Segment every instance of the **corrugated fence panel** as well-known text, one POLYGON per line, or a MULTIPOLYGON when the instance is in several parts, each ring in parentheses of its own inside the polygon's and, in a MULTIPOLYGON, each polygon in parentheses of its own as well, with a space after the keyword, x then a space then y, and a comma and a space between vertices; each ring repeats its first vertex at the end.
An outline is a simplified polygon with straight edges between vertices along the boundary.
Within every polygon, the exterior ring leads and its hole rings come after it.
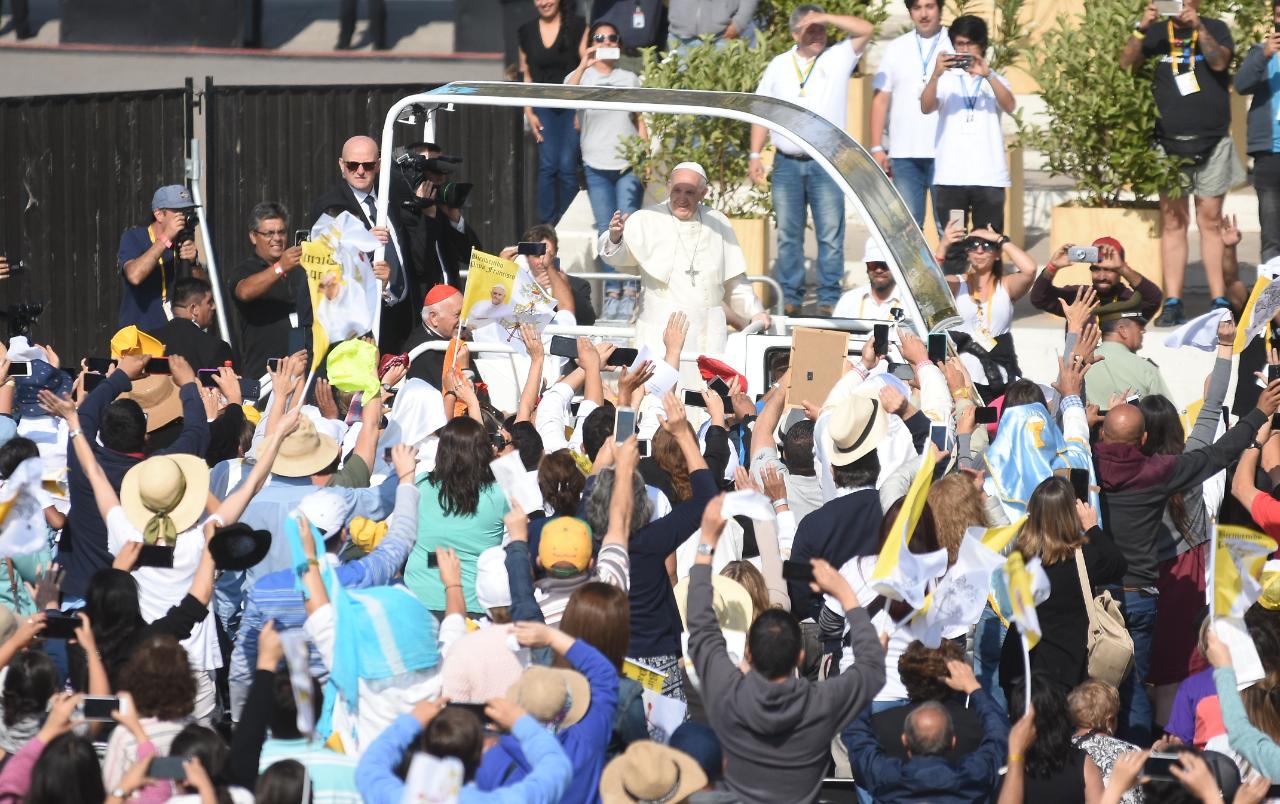
POLYGON ((78 355, 105 353, 105 343, 116 326, 121 282, 115 261, 122 231, 149 218, 150 198, 159 185, 183 182, 186 139, 187 92, 181 89, 140 92, 0 99, 0 254, 25 261, 27 273, 0 284, 0 309, 19 302, 40 302, 47 308, 33 332, 34 339, 53 342, 68 360, 78 355))
MULTIPOLYGON (((310 228, 311 221, 304 220, 315 198, 340 179, 337 162, 343 142, 352 135, 367 134, 379 140, 386 113, 399 98, 424 90, 423 86, 237 87, 212 85, 206 95, 207 218, 211 224, 229 306, 231 289, 227 279, 233 267, 251 253, 248 218, 254 204, 266 200, 282 202, 291 215, 290 230, 310 228)), ((447 152, 465 158, 455 178, 476 184, 465 215, 485 246, 495 249, 515 242, 525 227, 534 222, 533 204, 536 175, 536 149, 524 132, 520 109, 464 107, 438 115, 437 140, 447 152)), ((421 139, 421 125, 397 127, 397 146, 421 139)))

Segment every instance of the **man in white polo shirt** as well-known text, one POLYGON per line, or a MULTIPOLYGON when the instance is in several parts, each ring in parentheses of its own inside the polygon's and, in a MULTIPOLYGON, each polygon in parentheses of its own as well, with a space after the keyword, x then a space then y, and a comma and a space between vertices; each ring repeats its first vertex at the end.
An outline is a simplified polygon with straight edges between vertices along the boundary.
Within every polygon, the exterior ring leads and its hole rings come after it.
POLYGON ((874 79, 868 149, 879 165, 891 178, 918 224, 923 226, 926 204, 926 192, 930 192, 933 184, 937 112, 926 114, 920 110, 919 98, 934 69, 938 56, 953 51, 948 33, 941 25, 941 0, 904 0, 915 28, 887 44, 874 79), (883 144, 887 121, 888 145, 883 144))
MULTIPOLYGON (((778 252, 774 272, 783 289, 786 314, 799 315, 805 296, 804 239, 806 207, 812 211, 818 248, 818 314, 830 316, 840 295, 843 274, 844 198, 836 183, 795 143, 774 133, 771 139, 777 151, 773 165, 772 198, 778 229, 778 252)), ((849 78, 875 29, 873 25, 860 17, 828 15, 819 5, 801 4, 790 14, 789 25, 796 47, 774 58, 765 71, 756 93, 795 103, 821 116, 841 129, 845 129, 849 78), (828 24, 847 34, 847 38, 828 47, 828 24)), ((759 185, 766 181, 759 153, 764 146, 767 128, 752 125, 750 178, 759 185)))
POLYGON ((892 309, 905 307, 893 276, 878 244, 868 237, 865 247, 863 259, 867 274, 867 285, 849 290, 840 297, 834 311, 835 317, 848 318, 894 320, 892 309))

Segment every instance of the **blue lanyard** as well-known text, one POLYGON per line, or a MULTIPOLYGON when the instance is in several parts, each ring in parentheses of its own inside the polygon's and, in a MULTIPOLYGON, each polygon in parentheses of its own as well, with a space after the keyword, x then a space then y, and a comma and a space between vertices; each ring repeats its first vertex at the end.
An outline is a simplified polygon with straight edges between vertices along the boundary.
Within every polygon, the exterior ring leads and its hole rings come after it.
POLYGON ((929 65, 933 58, 941 38, 941 29, 934 37, 928 56, 926 56, 921 45, 921 38, 918 32, 914 34, 918 52, 922 65, 922 79, 926 79, 929 71, 929 65))
POLYGON ((977 102, 980 96, 980 92, 983 79, 981 76, 977 77, 973 85, 972 91, 972 95, 969 94, 969 89, 966 75, 960 75, 962 86, 965 92, 964 97, 965 108, 970 112, 970 117, 976 108, 977 102))

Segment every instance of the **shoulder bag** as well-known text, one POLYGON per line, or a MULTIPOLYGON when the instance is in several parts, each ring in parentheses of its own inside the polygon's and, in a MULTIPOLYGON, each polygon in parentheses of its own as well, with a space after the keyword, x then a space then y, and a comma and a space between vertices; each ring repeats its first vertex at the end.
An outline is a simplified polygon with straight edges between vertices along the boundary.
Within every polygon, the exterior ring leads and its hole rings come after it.
POLYGON ((1103 681, 1117 688, 1133 667, 1134 646, 1132 638, 1128 631, 1119 605, 1107 590, 1094 597, 1082 551, 1077 548, 1074 555, 1088 619, 1087 653, 1089 677, 1103 681))

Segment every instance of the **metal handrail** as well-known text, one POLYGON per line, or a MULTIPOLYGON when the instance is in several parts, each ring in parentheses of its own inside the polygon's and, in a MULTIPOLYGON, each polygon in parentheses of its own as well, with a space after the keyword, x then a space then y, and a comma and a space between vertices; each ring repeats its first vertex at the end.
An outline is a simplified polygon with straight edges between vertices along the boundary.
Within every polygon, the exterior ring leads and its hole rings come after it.
MULTIPOLYGON (((566 275, 579 278, 592 283, 602 283, 608 281, 639 281, 638 277, 632 274, 600 272, 584 272, 582 273, 566 273, 566 275)), ((772 277, 763 275, 746 275, 746 280, 752 283, 766 284, 773 289, 776 301, 774 305, 774 315, 783 315, 785 311, 782 287, 778 281, 772 277)), ((464 278, 469 274, 469 270, 465 269, 459 273, 464 278)))

